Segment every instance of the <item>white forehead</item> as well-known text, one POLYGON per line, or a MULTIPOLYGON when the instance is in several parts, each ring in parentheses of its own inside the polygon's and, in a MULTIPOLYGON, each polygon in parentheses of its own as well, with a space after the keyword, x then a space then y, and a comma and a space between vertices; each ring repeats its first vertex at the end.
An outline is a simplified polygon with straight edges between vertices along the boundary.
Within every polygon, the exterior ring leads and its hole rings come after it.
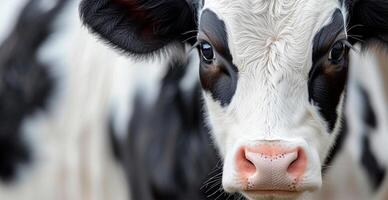
POLYGON ((340 0, 237 0, 206 0, 203 9, 208 9, 216 13, 220 19, 225 22, 228 38, 229 48, 233 57, 235 65, 239 68, 240 72, 244 72, 248 68, 253 68, 272 65, 280 67, 290 67, 301 70, 307 71, 311 64, 311 58, 312 44, 314 36, 322 27, 330 22, 335 9, 340 8, 345 13, 340 3, 340 0))

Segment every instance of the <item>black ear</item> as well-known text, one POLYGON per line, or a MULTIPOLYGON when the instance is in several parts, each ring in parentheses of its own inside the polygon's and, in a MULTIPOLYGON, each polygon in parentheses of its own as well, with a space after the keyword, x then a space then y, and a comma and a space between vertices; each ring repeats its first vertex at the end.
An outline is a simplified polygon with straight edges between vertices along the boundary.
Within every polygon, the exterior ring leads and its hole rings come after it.
POLYGON ((388 42, 388 0, 345 0, 348 2, 350 21, 349 26, 350 30, 349 35, 353 35, 358 38, 362 40, 367 40, 371 38, 379 38, 388 42))
POLYGON ((197 14, 198 0, 82 0, 80 7, 80 14, 83 21, 90 29, 115 46, 125 51, 136 55, 153 53, 161 49, 169 43, 180 42, 180 43, 194 34, 197 27, 196 22, 197 14))

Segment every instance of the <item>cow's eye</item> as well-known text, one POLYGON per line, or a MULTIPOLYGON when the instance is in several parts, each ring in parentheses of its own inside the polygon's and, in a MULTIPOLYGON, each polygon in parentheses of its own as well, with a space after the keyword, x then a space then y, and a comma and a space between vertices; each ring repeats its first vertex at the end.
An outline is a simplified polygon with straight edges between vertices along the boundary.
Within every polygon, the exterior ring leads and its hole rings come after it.
POLYGON ((213 48, 208 42, 202 42, 200 45, 200 50, 202 58, 206 63, 211 63, 214 59, 215 58, 213 48))
POLYGON ((345 53, 346 48, 345 47, 345 43, 344 45, 343 41, 337 41, 332 47, 332 48, 329 55, 329 60, 334 63, 339 63, 342 59, 345 53))

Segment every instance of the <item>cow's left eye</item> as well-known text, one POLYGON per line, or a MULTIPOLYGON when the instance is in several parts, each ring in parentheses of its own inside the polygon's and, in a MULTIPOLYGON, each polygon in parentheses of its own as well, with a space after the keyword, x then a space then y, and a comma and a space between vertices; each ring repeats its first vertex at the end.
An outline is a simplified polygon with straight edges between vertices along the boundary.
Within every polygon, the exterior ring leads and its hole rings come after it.
POLYGON ((339 63, 342 59, 344 57, 346 48, 345 47, 345 43, 344 45, 343 41, 337 41, 332 47, 332 48, 329 55, 329 60, 334 63, 339 63))
POLYGON ((201 55, 204 61, 208 63, 211 63, 214 59, 214 53, 213 48, 210 43, 206 42, 202 42, 200 45, 200 49, 201 55))

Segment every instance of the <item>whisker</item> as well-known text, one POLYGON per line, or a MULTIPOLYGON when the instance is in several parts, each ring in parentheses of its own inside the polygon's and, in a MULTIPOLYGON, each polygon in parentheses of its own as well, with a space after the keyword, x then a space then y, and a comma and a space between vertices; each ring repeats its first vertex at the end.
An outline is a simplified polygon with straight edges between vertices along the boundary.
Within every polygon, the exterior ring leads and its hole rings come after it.
POLYGON ((197 41, 188 51, 188 55, 187 53, 188 56, 194 49, 196 49, 199 44, 197 41))
POLYGON ((214 200, 216 200, 220 197, 224 195, 224 192, 221 192, 219 196, 214 200))
MULTIPOLYGON (((222 168, 218 166, 219 164, 218 162, 217 164, 208 175, 208 176, 212 174, 213 173, 219 172, 217 171, 219 170, 222 168)), ((198 42, 194 44, 194 46, 198 46, 199 44, 199 42, 198 42)))
POLYGON ((230 194, 225 194, 228 195, 228 198, 225 200, 229 200, 229 198, 234 197, 230 194))
POLYGON ((205 183, 204 184, 208 185, 216 181, 218 181, 222 179, 222 178, 220 175, 219 177, 215 177, 211 179, 213 180, 210 180, 205 183))
POLYGON ((184 40, 183 43, 187 42, 188 40, 196 38, 198 36, 194 35, 196 36, 192 36, 184 40))
POLYGON ((347 32, 348 32, 355 28, 361 27, 365 26, 361 24, 357 24, 355 25, 354 25, 348 29, 347 28, 347 32))
MULTIPOLYGON (((205 185, 204 185, 200 188, 201 190, 207 188, 209 186, 215 184, 213 185, 217 185, 217 183, 221 183, 222 180, 221 179, 218 179, 214 180, 211 182, 205 185)), ((211 187, 210 189, 212 189, 211 187)), ((208 192, 207 190, 206 192, 208 192)))
POLYGON ((206 183, 212 180, 213 179, 218 177, 222 175, 222 172, 218 172, 220 173, 217 173, 209 178, 208 180, 203 183, 206 183))
MULTIPOLYGON (((218 171, 221 169, 216 166, 208 175, 208 176, 212 176, 217 174, 221 174, 222 172, 223 171, 218 171)), ((193 46, 198 45, 200 44, 197 44, 198 42, 193 46)))
POLYGON ((215 171, 210 174, 209 173, 209 177, 210 175, 214 176, 218 175, 217 176, 222 174, 222 171, 214 170, 215 171))
POLYGON ((220 186, 218 184, 214 184, 213 186, 207 189, 206 193, 210 192, 212 190, 218 186, 220 186))
POLYGON ((344 41, 344 43, 347 47, 356 52, 359 53, 359 51, 351 44, 347 41, 344 41))
POLYGON ((209 198, 216 194, 216 193, 220 191, 218 190, 217 190, 211 194, 206 197, 209 198))
POLYGON ((362 35, 358 35, 350 34, 351 35, 347 35, 349 36, 360 37, 364 37, 362 35))
POLYGON ((191 31, 187 31, 183 33, 181 34, 184 35, 191 33, 198 33, 198 30, 189 30, 191 31))
POLYGON ((365 43, 365 41, 359 38, 352 36, 348 36, 351 38, 363 43, 365 43))
POLYGON ((223 166, 223 162, 220 158, 216 165, 217 168, 222 168, 223 166))
POLYGON ((239 196, 239 200, 243 200, 243 196, 241 196, 243 195, 239 196))

